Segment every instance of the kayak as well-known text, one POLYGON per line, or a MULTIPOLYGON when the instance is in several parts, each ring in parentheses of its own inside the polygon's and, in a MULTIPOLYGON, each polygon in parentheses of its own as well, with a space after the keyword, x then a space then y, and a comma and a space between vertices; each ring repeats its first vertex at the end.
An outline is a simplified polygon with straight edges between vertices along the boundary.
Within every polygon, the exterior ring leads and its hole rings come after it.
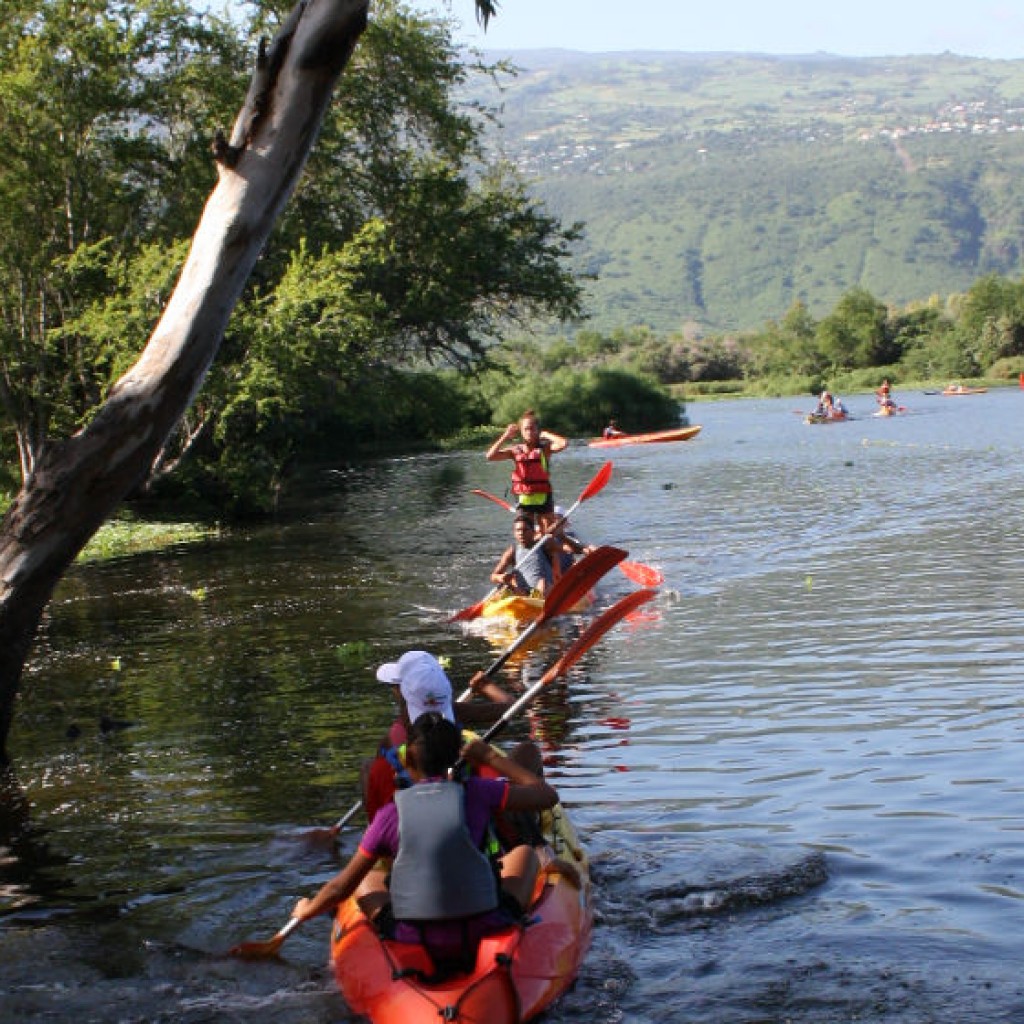
POLYGON ((945 396, 953 396, 983 394, 986 393, 988 389, 984 387, 967 387, 960 385, 950 385, 941 392, 945 396))
POLYGON ((481 940, 472 972, 432 980, 433 964, 421 944, 400 943, 382 938, 352 898, 338 907, 332 931, 331 958, 336 983, 352 1012, 368 1017, 373 1024, 436 1024, 440 1019, 468 1024, 518 1024, 539 1014, 572 985, 589 946, 593 919, 588 862, 564 809, 558 806, 541 814, 541 823, 548 845, 538 848, 542 865, 531 902, 523 921, 481 940))
MULTIPOLYGON (((497 618, 512 619, 518 622, 531 622, 539 617, 544 607, 544 598, 511 594, 502 594, 485 601, 480 613, 480 618, 497 618)), ((569 612, 584 611, 594 603, 594 594, 589 592, 570 608, 569 612)))
POLYGON ((844 422, 852 418, 846 414, 838 414, 828 415, 813 413, 809 413, 804 419, 805 424, 826 424, 844 422))
POLYGON ((701 425, 696 425, 657 432, 625 435, 591 440, 588 445, 595 448, 608 447, 617 447, 629 445, 681 441, 689 440, 697 435, 702 429, 701 425))

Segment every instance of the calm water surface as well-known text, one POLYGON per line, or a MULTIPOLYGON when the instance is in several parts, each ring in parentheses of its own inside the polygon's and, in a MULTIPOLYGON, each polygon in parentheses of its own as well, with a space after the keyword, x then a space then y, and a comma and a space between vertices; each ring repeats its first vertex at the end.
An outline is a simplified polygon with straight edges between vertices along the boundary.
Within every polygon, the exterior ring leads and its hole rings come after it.
MULTIPOLYGON (((620 544, 668 577, 650 612, 610 633, 523 722, 546 747, 550 772, 593 857, 600 923, 579 985, 547 1018, 561 1022, 1022 1021, 1024 1014, 1019 945, 1024 926, 1023 586, 1020 522, 1024 499, 1024 390, 958 398, 901 393, 908 415, 877 420, 869 397, 852 398, 853 423, 806 427, 794 399, 692 405, 689 418, 705 428, 694 442, 613 451, 613 482, 579 509, 575 526, 586 539, 620 544)), ((28 674, 13 744, 18 786, 0 813, 0 1019, 6 1021, 331 1023, 350 1019, 326 970, 327 922, 311 922, 287 942, 281 962, 245 964, 220 955, 239 939, 268 937, 287 919, 291 905, 336 869, 336 854, 309 841, 309 827, 337 819, 356 799, 358 766, 390 719, 391 708, 371 669, 414 645, 449 655, 457 687, 510 639, 447 626, 444 612, 476 601, 510 528, 507 514, 469 493, 473 486, 504 494, 507 472, 473 453, 325 469, 286 525, 198 547, 77 570, 56 595, 28 674)), ((557 459, 558 498, 569 504, 608 455, 576 444, 557 459)), ((507 671, 508 687, 537 677, 581 624, 568 619, 507 671)), ((607 604, 631 586, 614 571, 601 586, 607 604)))

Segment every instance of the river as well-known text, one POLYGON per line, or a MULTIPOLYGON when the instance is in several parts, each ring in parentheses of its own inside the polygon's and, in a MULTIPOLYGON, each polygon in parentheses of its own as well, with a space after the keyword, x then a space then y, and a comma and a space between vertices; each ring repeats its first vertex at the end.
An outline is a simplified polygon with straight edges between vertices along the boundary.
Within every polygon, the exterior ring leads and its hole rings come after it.
MULTIPOLYGON (((966 398, 901 392, 907 414, 879 420, 868 395, 849 399, 853 422, 807 427, 793 398, 691 405, 688 417, 704 429, 694 441, 599 452, 577 442, 555 460, 558 499, 570 504, 609 456, 613 479, 573 517, 584 539, 627 546, 632 559, 661 567, 667 580, 647 613, 612 630, 527 718, 593 861, 599 924, 578 985, 545 1019, 560 1022, 983 1022, 1024 1020, 1018 937, 1024 932, 1023 586, 1020 522, 1024 501, 1024 391, 1014 388, 966 398)), ((12 744, 17 785, 0 811, 0 1018, 4 1021, 313 1023, 350 1020, 326 967, 328 925, 311 921, 288 940, 281 961, 247 964, 222 955, 236 941, 273 935, 295 902, 335 871, 339 854, 311 839, 356 800, 358 766, 389 722, 392 708, 372 668, 414 646, 449 656, 457 688, 509 639, 448 625, 445 613, 477 600, 509 530, 507 513, 470 493, 474 486, 504 495, 508 467, 464 452, 323 469, 277 526, 193 546, 74 569, 53 599, 26 677, 12 744)), ((579 626, 569 619, 508 669, 504 682, 535 679, 579 626)), ((614 570, 600 586, 603 605, 632 585, 614 570)), ((340 857, 350 852, 359 832, 346 829, 340 857)))

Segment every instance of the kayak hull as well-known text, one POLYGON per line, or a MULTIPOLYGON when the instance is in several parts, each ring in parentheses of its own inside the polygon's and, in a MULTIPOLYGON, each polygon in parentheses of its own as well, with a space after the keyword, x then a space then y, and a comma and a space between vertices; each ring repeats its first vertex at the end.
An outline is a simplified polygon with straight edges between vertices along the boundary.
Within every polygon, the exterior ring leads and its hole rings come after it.
MULTIPOLYGON (((485 602, 480 613, 480 618, 509 619, 519 622, 530 622, 536 620, 542 613, 544 606, 544 598, 511 594, 506 594, 485 602)), ((571 613, 585 611, 594 603, 593 593, 589 593, 567 610, 571 613)))
POLYGON ((812 413, 805 416, 804 421, 806 424, 813 425, 839 423, 844 422, 851 418, 846 414, 833 415, 829 416, 812 413))
POLYGON ((700 425, 696 425, 657 432, 591 440, 587 445, 597 448, 609 448, 640 444, 659 443, 689 440, 698 435, 702 428, 700 425))
POLYGON ((351 1011, 366 1016, 375 1024, 434 1024, 441 1019, 473 1024, 514 1024, 534 1018, 572 985, 589 946, 593 921, 588 863, 564 810, 560 806, 544 814, 542 824, 550 844, 539 849, 543 865, 525 921, 481 940, 473 972, 430 984, 433 966, 426 951, 418 945, 382 939, 352 899, 339 906, 332 931, 331 959, 336 982, 351 1011))
POLYGON ((942 391, 942 396, 957 396, 974 395, 987 393, 988 388, 980 387, 948 387, 942 391))

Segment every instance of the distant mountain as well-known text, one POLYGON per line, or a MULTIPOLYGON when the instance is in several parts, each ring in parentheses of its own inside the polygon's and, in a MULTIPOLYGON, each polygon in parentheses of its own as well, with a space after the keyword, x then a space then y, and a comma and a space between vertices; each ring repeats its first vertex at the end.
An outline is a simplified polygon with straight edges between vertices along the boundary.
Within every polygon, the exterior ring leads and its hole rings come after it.
POLYGON ((860 285, 882 300, 899 304, 964 290, 979 276, 992 272, 1015 277, 1024 272, 1024 61, 995 61, 951 56, 872 58, 665 53, 582 54, 563 51, 487 52, 487 59, 507 58, 521 70, 502 92, 477 86, 474 97, 500 106, 502 125, 491 140, 529 176, 537 195, 566 222, 585 221, 587 238, 578 251, 578 269, 598 275, 590 288, 593 327, 645 324, 664 332, 688 325, 710 332, 753 327, 780 316, 799 298, 819 317, 846 291, 860 285))

